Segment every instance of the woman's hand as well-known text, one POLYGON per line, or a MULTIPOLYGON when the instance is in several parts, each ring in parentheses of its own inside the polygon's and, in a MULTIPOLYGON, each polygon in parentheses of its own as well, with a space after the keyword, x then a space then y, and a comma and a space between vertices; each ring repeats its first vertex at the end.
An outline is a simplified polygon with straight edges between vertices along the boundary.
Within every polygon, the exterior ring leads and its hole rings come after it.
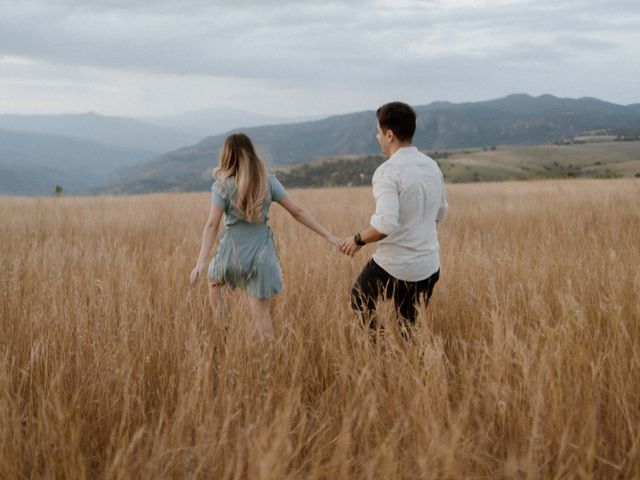
POLYGON ((342 240, 338 237, 330 234, 327 238, 327 239, 330 243, 338 248, 340 248, 342 240))
POLYGON ((189 278, 190 284, 190 286, 193 286, 206 267, 206 263, 197 263, 195 267, 192 271, 189 278))

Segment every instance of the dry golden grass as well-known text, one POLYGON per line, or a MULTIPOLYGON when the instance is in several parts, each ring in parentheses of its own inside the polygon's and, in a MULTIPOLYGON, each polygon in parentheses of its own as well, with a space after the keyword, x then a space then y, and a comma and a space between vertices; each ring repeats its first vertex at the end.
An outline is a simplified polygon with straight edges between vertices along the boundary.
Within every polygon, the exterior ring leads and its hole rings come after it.
MULTIPOLYGON (((639 478, 640 469, 640 181, 614 180, 457 185, 449 186, 450 215, 441 227, 442 275, 428 311, 421 311, 414 343, 406 345, 392 326, 383 343, 372 347, 347 306, 350 285, 374 249, 368 246, 353 259, 343 256, 288 217, 278 206, 272 207, 272 222, 284 271, 285 289, 272 306, 279 341, 273 350, 246 343, 247 305, 237 291, 225 325, 212 323, 203 280, 191 291, 187 279, 196 258, 208 206, 208 194, 167 194, 116 198, 0 199, 0 389, 0 478, 216 478, 286 479, 303 478, 639 478)), ((368 188, 290 192, 336 234, 346 235, 367 224, 373 204, 368 188)), ((390 305, 380 307, 386 325, 396 325, 390 305)))

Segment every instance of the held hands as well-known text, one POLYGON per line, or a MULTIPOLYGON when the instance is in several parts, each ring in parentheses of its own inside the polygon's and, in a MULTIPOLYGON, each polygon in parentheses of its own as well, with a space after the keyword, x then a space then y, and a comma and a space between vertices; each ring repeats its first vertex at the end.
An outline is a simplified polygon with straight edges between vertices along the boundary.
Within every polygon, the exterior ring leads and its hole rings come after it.
POLYGON ((361 246, 356 244, 353 236, 344 238, 341 242, 339 246, 340 250, 343 254, 348 255, 352 257, 361 249, 361 246))
POLYGON ((340 248, 342 240, 338 237, 334 235, 331 234, 327 237, 326 238, 330 243, 338 248, 340 248))
POLYGON ((340 252, 346 255, 353 257, 354 255, 361 247, 355 243, 353 236, 348 237, 341 239, 335 235, 331 235, 326 237, 329 242, 336 247, 337 247, 340 252))

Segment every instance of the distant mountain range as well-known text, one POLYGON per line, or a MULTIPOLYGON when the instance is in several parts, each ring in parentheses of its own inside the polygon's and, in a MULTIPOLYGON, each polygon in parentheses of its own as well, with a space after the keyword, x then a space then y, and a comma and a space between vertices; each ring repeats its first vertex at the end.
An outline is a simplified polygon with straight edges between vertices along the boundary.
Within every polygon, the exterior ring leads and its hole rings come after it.
POLYGON ((234 127, 262 124, 277 124, 293 120, 284 118, 270 117, 231 109, 210 109, 178 115, 137 119, 99 115, 94 113, 59 115, 0 115, 0 193, 11 194, 38 195, 48 194, 58 185, 62 185, 66 193, 82 193, 93 187, 113 181, 117 171, 123 167, 148 160, 169 151, 195 143, 202 138, 227 131, 234 127))
POLYGON ((139 119, 145 122, 195 135, 200 139, 210 136, 224 133, 236 128, 245 128, 268 125, 276 125, 290 123, 298 123, 322 118, 301 117, 293 118, 286 117, 268 116, 236 109, 224 108, 211 108, 167 116, 146 117, 139 119))
MULTIPOLYGON (((173 116, 138 119, 104 116, 96 114, 34 116, 0 115, 0 193, 36 195, 50 194, 57 183, 70 193, 126 193, 175 190, 188 191, 209 189, 211 181, 210 174, 227 133, 211 134, 235 127, 232 131, 244 131, 253 139, 263 157, 271 167, 300 165, 329 156, 379 154, 379 147, 375 138, 375 111, 365 111, 293 123, 291 119, 264 116, 228 109, 210 109, 173 116)), ((496 145, 524 145, 549 143, 595 130, 640 129, 640 104, 621 106, 592 98, 568 99, 545 95, 537 97, 517 94, 496 100, 467 103, 438 102, 415 107, 418 115, 414 144, 424 150, 458 149, 496 145)))
POLYGON ((93 113, 72 115, 0 115, 0 193, 10 194, 41 195, 51 193, 56 185, 61 185, 66 192, 77 193, 111 181, 118 169, 156 157, 164 152, 194 143, 201 137, 128 118, 103 116, 93 113))
MULTIPOLYGON (((640 104, 621 106, 592 98, 568 99, 546 95, 534 97, 522 93, 495 100, 460 104, 441 102, 415 107, 418 117, 414 144, 421 149, 428 150, 469 148, 493 145, 522 145, 550 143, 589 131, 607 129, 640 128, 640 104)), ((319 120, 294 124, 255 127, 243 129, 253 140, 264 158, 272 167, 303 164, 322 157, 341 155, 369 155, 379 153, 379 147, 375 138, 375 111, 363 111, 319 120)), ((211 184, 210 173, 226 135, 207 137, 195 145, 177 150, 126 170, 120 179, 100 189, 99 192, 125 193, 174 190, 181 191, 206 190, 211 184)))
POLYGON ((101 143, 70 137, 0 130, 0 193, 26 195, 40 195, 53 193, 55 185, 60 185, 68 192, 77 192, 103 184, 115 178, 115 173, 118 169, 132 165, 144 158, 152 156, 148 151, 107 145, 101 143))
POLYGON ((84 114, 52 115, 0 115, 0 129, 12 131, 35 133, 68 137, 79 139, 88 140, 110 146, 143 151, 150 155, 159 154, 195 143, 203 137, 187 132, 183 132, 170 128, 155 125, 138 120, 124 117, 105 116, 94 113, 84 114))

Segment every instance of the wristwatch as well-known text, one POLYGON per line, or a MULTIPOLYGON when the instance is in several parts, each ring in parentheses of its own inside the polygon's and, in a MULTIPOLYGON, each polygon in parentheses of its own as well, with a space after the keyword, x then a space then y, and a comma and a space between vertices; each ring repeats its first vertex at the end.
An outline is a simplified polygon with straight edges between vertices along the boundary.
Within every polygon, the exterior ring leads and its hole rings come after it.
POLYGON ((362 246, 366 245, 366 242, 362 240, 361 235, 359 232, 354 236, 354 241, 356 244, 357 245, 362 246))

